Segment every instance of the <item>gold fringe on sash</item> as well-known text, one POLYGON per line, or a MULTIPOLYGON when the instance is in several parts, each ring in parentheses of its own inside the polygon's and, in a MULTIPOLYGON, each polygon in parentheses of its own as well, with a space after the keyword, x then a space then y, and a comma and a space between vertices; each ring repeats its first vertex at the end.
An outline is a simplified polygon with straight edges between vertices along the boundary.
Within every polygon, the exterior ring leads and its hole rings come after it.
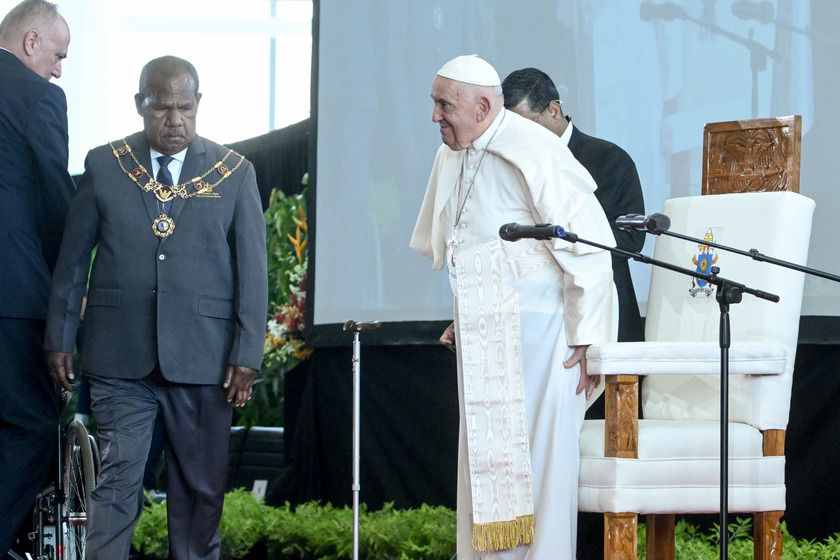
POLYGON ((534 539, 534 517, 532 513, 528 515, 518 516, 515 520, 481 523, 474 523, 472 531, 472 546, 475 551, 495 551, 511 549, 522 544, 531 544, 534 539))

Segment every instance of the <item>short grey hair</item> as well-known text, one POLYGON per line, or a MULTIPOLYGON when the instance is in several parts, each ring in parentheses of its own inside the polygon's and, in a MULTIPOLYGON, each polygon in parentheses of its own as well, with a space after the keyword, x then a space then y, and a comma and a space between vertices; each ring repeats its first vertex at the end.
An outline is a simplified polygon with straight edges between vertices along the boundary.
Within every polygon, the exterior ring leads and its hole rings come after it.
POLYGON ((24 35, 29 31, 34 29, 39 30, 42 35, 46 35, 60 17, 57 4, 44 0, 24 0, 11 10, 0 23, 0 41, 16 40, 24 35))

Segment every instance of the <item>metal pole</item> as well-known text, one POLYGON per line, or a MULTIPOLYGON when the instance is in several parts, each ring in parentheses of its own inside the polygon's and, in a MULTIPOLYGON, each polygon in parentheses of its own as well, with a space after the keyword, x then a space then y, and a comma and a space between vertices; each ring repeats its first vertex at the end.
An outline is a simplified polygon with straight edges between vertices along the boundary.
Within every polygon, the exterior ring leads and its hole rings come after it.
POLYGON ((353 560, 359 560, 359 506, 360 484, 360 353, 360 332, 380 328, 381 321, 357 322, 350 320, 344 324, 343 330, 354 333, 352 362, 353 378, 353 403, 352 407, 353 425, 353 443, 352 447, 353 463, 353 479, 351 488, 353 496, 353 560))
POLYGON ((353 502, 353 560, 359 560, 359 505, 360 483, 360 389, 360 345, 359 332, 354 332, 352 365, 353 369, 353 480, 352 484, 353 502))
POLYGON ((720 465, 720 559, 728 560, 728 523, 727 519, 728 513, 728 462, 729 386, 729 349, 731 344, 730 337, 730 327, 728 305, 724 311, 722 307, 720 320, 721 382, 720 406, 721 410, 720 429, 721 450, 720 465))

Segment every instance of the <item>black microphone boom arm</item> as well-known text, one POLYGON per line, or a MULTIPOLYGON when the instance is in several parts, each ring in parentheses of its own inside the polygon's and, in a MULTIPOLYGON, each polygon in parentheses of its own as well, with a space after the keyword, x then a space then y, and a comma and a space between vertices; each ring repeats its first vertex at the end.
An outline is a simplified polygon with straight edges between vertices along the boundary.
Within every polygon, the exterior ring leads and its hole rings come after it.
POLYGON ((572 243, 578 242, 608 251, 613 254, 629 258, 642 263, 649 264, 703 280, 723 290, 747 293, 759 298, 774 302, 779 302, 779 296, 774 294, 754 289, 719 276, 715 273, 704 273, 657 260, 642 254, 608 246, 582 238, 558 225, 540 224, 533 226, 524 226, 514 223, 509 223, 500 227, 500 237, 508 241, 513 241, 524 238, 543 239, 559 238, 572 243), (536 235, 545 235, 548 237, 540 237, 536 235), (525 234, 533 231, 533 235, 525 234))

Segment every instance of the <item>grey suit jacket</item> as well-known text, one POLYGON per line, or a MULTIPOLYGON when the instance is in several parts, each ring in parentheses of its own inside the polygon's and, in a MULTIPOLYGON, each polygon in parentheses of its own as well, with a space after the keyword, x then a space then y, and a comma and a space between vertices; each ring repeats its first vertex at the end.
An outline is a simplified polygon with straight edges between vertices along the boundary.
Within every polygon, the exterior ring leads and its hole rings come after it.
MULTIPOLYGON (((195 384, 221 384, 227 364, 260 369, 264 344, 267 301, 265 225, 253 166, 247 160, 208 194, 174 200, 169 214, 176 224, 171 236, 160 240, 153 232, 152 223, 160 214, 154 194, 143 192, 120 167, 111 147, 107 145, 90 150, 85 162, 85 171, 72 202, 52 283, 45 349, 70 353, 73 349, 93 248, 98 247, 92 269, 85 315, 81 370, 102 377, 143 378, 159 363, 163 376, 170 381, 195 384)), ((179 181, 200 176, 223 158, 228 149, 196 136, 186 155, 179 181)), ((143 132, 125 138, 138 160, 151 173, 150 148, 143 132)), ((217 182, 222 175, 214 169, 204 180, 208 185, 217 182)), ((224 163, 232 170, 240 158, 233 153, 224 163)), ((124 167, 130 172, 135 166, 129 157, 122 157, 124 167)), ((144 185, 149 179, 144 176, 138 179, 144 185)))

